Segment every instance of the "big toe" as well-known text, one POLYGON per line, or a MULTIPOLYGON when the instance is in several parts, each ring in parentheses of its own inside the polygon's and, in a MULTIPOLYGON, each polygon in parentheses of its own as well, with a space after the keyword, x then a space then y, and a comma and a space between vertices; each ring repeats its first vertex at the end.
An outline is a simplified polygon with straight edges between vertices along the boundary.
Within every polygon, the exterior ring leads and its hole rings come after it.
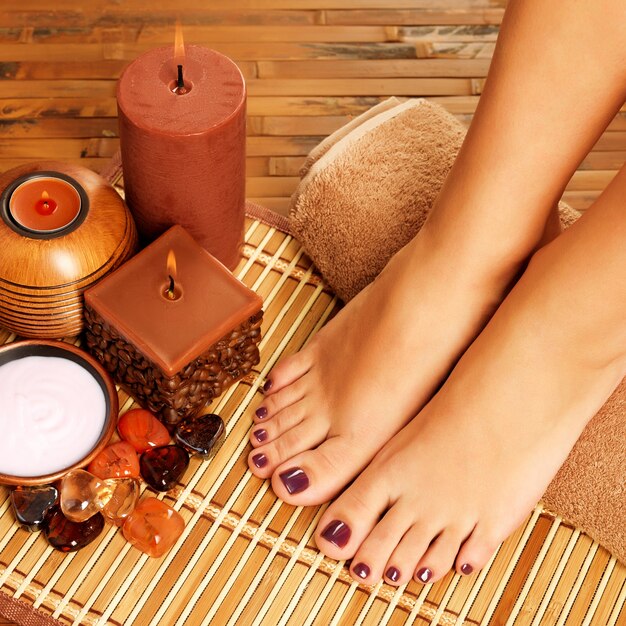
POLYGON ((295 505, 317 505, 331 500, 362 470, 370 459, 363 449, 352 445, 343 437, 336 436, 325 440, 317 448, 297 454, 281 465, 277 467, 272 477, 272 486, 277 496, 287 503, 295 505))

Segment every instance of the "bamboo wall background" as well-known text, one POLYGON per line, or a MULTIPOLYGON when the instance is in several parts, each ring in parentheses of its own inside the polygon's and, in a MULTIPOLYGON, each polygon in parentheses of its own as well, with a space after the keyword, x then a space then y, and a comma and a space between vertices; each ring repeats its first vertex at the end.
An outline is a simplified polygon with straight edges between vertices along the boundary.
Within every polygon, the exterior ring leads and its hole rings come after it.
MULTIPOLYGON (((115 94, 116 79, 126 64, 147 49, 172 43, 175 19, 182 20, 186 42, 210 46, 232 57, 241 68, 249 85, 247 191, 248 198, 285 213, 305 154, 323 138, 350 119, 388 96, 423 96, 438 102, 469 123, 482 89, 505 6, 505 0, 91 0, 2 0, 0 15, 0 167, 2 171, 23 162, 45 158, 76 162, 100 171, 118 148, 115 94)), ((626 111, 618 115, 571 180, 564 198, 577 208, 585 209, 612 178, 626 156, 626 111)))

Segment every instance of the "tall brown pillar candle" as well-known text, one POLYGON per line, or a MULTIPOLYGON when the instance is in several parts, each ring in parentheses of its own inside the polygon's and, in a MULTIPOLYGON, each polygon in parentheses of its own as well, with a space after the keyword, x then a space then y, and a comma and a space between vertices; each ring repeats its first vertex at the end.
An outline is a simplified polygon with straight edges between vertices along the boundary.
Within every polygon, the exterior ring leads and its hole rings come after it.
POLYGON ((140 234, 149 242, 175 224, 182 224, 203 247, 231 270, 239 261, 239 249, 243 239, 245 196, 245 116, 246 90, 242 73, 231 60, 217 52, 197 45, 188 45, 176 52, 173 46, 151 50, 133 61, 124 71, 118 83, 117 96, 124 181, 127 203, 135 218, 140 234))

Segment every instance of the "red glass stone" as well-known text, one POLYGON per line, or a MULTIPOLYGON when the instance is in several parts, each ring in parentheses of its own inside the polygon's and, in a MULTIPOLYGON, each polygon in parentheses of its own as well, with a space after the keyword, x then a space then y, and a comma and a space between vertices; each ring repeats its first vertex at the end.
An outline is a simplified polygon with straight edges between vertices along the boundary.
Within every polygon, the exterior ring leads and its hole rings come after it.
POLYGON ((136 548, 152 557, 159 557, 165 554, 176 542, 184 530, 184 521, 181 515, 165 503, 155 498, 147 498, 139 503, 124 523, 123 528, 124 537, 136 548))
POLYGON ((180 446, 176 445, 168 445, 150 449, 142 454, 140 460, 141 475, 147 484, 157 491, 167 491, 175 486, 186 470, 189 464, 189 456, 186 450, 180 446))
POLYGON ((11 493, 11 501, 16 519, 23 528, 32 532, 40 531, 44 527, 47 515, 58 499, 58 490, 52 485, 42 485, 38 486, 18 486, 11 493))
POLYGON ((119 478, 135 478, 139 477, 139 459, 135 448, 129 443, 125 441, 119 441, 108 446, 98 454, 88 467, 88 471, 92 474, 102 479, 119 478))
POLYGON ((207 414, 192 418, 186 418, 180 421, 177 426, 174 437, 175 441, 187 449, 188 453, 198 455, 205 459, 209 459, 213 457, 222 445, 225 439, 225 428, 224 423, 221 417, 215 414, 207 414))
POLYGON ((50 545, 54 548, 62 552, 71 552, 79 550, 86 546, 97 538, 104 528, 104 518, 99 512, 84 522, 73 522, 64 517, 63 513, 59 507, 54 507, 47 520, 45 531, 45 535, 50 545))
POLYGON ((167 445, 170 441, 170 437, 169 433, 163 424, 150 412, 144 409, 131 409, 122 416, 119 420, 117 428, 121 438, 131 444, 137 452, 143 452, 153 447, 167 445))

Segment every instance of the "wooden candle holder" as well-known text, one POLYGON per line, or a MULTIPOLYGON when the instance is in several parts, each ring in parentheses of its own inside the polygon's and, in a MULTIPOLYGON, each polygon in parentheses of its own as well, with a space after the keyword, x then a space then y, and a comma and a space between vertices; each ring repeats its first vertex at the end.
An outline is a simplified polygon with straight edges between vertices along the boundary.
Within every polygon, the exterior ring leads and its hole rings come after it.
POLYGON ((50 161, 24 165, 0 174, 0 316, 0 324, 21 336, 40 338, 60 338, 79 334, 83 328, 83 292, 131 256, 137 247, 137 234, 133 219, 123 201, 113 187, 97 174, 83 167, 50 161), (79 217, 66 227, 52 233, 42 234, 30 233, 13 220, 8 209, 9 198, 19 180, 29 175, 46 172, 57 172, 77 186, 83 203, 79 217))

